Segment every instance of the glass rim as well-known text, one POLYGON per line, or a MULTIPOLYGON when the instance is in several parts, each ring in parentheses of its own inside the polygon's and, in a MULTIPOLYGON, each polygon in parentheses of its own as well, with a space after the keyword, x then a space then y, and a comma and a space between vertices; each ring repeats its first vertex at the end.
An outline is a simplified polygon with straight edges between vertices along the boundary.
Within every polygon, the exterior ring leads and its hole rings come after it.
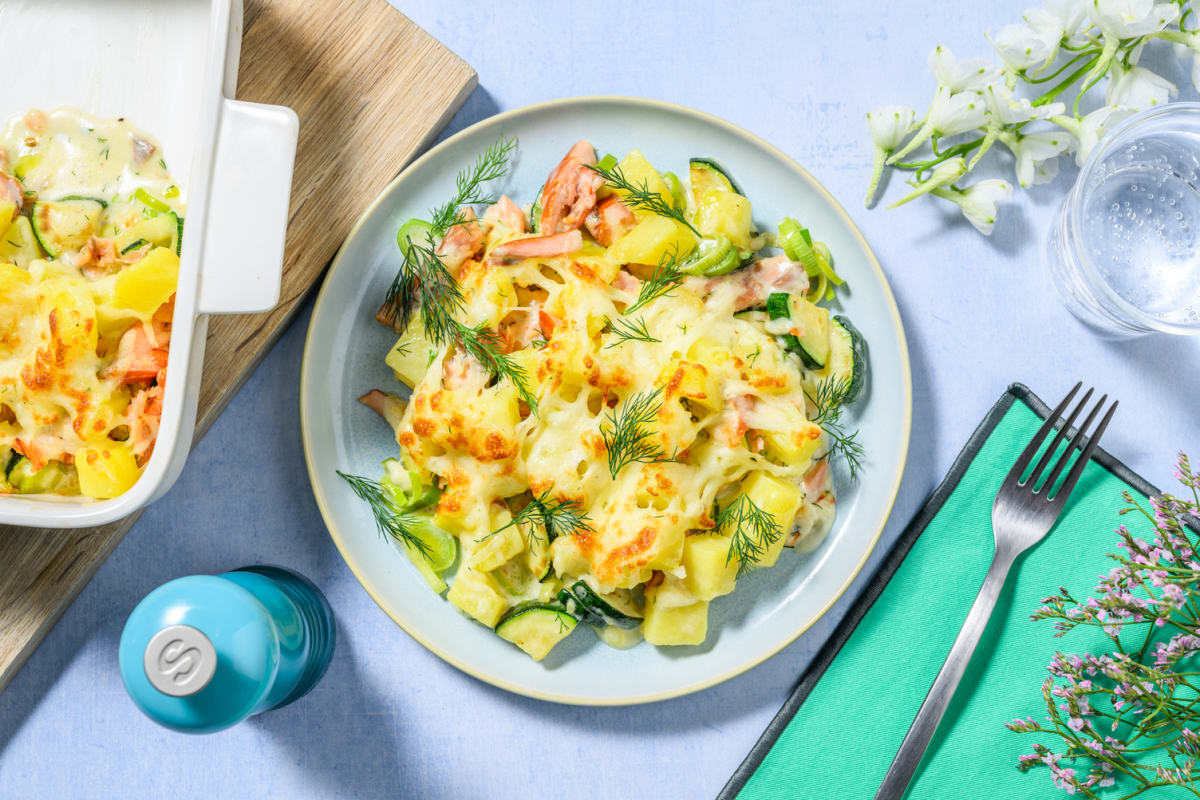
POLYGON ((1080 169, 1075 184, 1067 195, 1069 232, 1079 269, 1086 274, 1094 290, 1100 293, 1129 319, 1146 329, 1185 335, 1195 335, 1200 332, 1199 326, 1179 324, 1149 314, 1130 303, 1114 291, 1092 263, 1087 251, 1082 245, 1082 204, 1079 200, 1087 181, 1100 163, 1134 130, 1160 117, 1189 113, 1200 114, 1200 101, 1179 101, 1156 106, 1137 112, 1121 122, 1100 139, 1080 169))

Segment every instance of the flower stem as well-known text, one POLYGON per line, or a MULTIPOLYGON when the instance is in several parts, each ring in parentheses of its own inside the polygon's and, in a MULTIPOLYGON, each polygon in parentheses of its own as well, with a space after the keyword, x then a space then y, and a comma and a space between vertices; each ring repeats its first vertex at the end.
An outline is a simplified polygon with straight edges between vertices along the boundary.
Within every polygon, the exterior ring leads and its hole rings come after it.
POLYGON ((876 193, 889 153, 890 152, 876 146, 874 154, 873 169, 864 204, 866 208, 871 208, 874 203, 876 193))
POLYGON ((1072 72, 1065 79, 1033 101, 1032 106, 1043 106, 1052 103, 1062 92, 1096 67, 1103 54, 1099 56, 1094 56, 1081 66, 1072 72))

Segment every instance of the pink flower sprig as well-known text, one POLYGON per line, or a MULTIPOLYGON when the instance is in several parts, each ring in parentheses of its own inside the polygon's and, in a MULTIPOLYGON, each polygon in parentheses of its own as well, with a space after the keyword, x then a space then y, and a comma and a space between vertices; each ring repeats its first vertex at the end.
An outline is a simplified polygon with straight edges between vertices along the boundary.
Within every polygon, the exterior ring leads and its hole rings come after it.
POLYGON ((1123 799, 1157 796, 1160 787, 1170 787, 1162 796, 1179 797, 1182 790, 1200 798, 1200 523, 1200 476, 1192 470, 1187 456, 1180 453, 1174 474, 1190 499, 1165 494, 1150 499, 1146 508, 1127 491, 1122 496, 1128 505, 1117 513, 1141 512, 1155 531, 1151 540, 1136 537, 1125 525, 1118 526, 1118 552, 1108 554, 1116 565, 1099 577, 1090 597, 1080 603, 1065 587, 1045 598, 1031 616, 1032 620, 1053 620, 1057 638, 1080 626, 1099 627, 1113 644, 1113 651, 1105 655, 1056 653, 1047 668, 1050 675, 1040 687, 1047 715, 1041 723, 1029 716, 1012 720, 1005 726, 1017 733, 1051 734, 1061 740, 1060 753, 1043 743, 1034 744, 1033 753, 1018 757, 1019 771, 1045 767, 1054 785, 1071 795, 1109 800, 1119 790, 1123 799))

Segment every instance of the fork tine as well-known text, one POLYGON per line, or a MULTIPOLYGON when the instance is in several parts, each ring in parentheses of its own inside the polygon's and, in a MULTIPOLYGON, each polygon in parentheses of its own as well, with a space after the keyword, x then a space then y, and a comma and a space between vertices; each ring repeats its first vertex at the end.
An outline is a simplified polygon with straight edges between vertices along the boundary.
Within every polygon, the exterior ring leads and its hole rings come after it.
POLYGON ((1087 430, 1107 400, 1106 393, 1100 399, 1081 425, 1077 429, 1046 481, 1034 493, 1043 493, 1048 497, 1057 479, 1071 460, 1076 449, 1082 449, 1085 436, 1087 430))
POLYGON ((1021 454, 1005 479, 1003 486, 1019 483, 1021 476, 1047 435, 1082 385, 1082 380, 1073 387, 1059 404, 1047 417, 1045 422, 1021 454))
POLYGON ((1084 395, 1064 423, 1060 426, 1056 435, 1023 485, 1038 486, 1038 479, 1056 452, 1058 447, 1070 428, 1074 425, 1076 419, 1094 393, 1094 389, 1090 387, 1084 395))
POLYGON ((1049 500, 1061 506, 1065 503, 1076 484, 1085 466, 1090 460, 1120 401, 1115 400, 1092 435, 1082 453, 1065 480, 1061 488, 1049 500))

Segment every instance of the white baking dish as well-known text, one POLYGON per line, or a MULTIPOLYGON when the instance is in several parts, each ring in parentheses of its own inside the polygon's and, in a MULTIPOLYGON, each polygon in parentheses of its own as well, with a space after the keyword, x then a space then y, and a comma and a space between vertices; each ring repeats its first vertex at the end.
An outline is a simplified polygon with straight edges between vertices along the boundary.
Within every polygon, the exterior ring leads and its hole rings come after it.
POLYGON ((30 496, 0 496, 0 523, 41 527, 81 527, 100 524, 128 515, 164 494, 181 472, 193 438, 208 314, 257 312, 271 309, 278 301, 298 119, 291 109, 233 101, 242 31, 242 0, 1 0, 0 29, 26 33, 6 40, 7 61, 18 66, 19 79, 0 82, 0 115, 68 105, 102 116, 123 116, 159 140, 172 173, 184 187, 187 209, 162 419, 154 452, 137 484, 120 497, 108 501, 30 496))

